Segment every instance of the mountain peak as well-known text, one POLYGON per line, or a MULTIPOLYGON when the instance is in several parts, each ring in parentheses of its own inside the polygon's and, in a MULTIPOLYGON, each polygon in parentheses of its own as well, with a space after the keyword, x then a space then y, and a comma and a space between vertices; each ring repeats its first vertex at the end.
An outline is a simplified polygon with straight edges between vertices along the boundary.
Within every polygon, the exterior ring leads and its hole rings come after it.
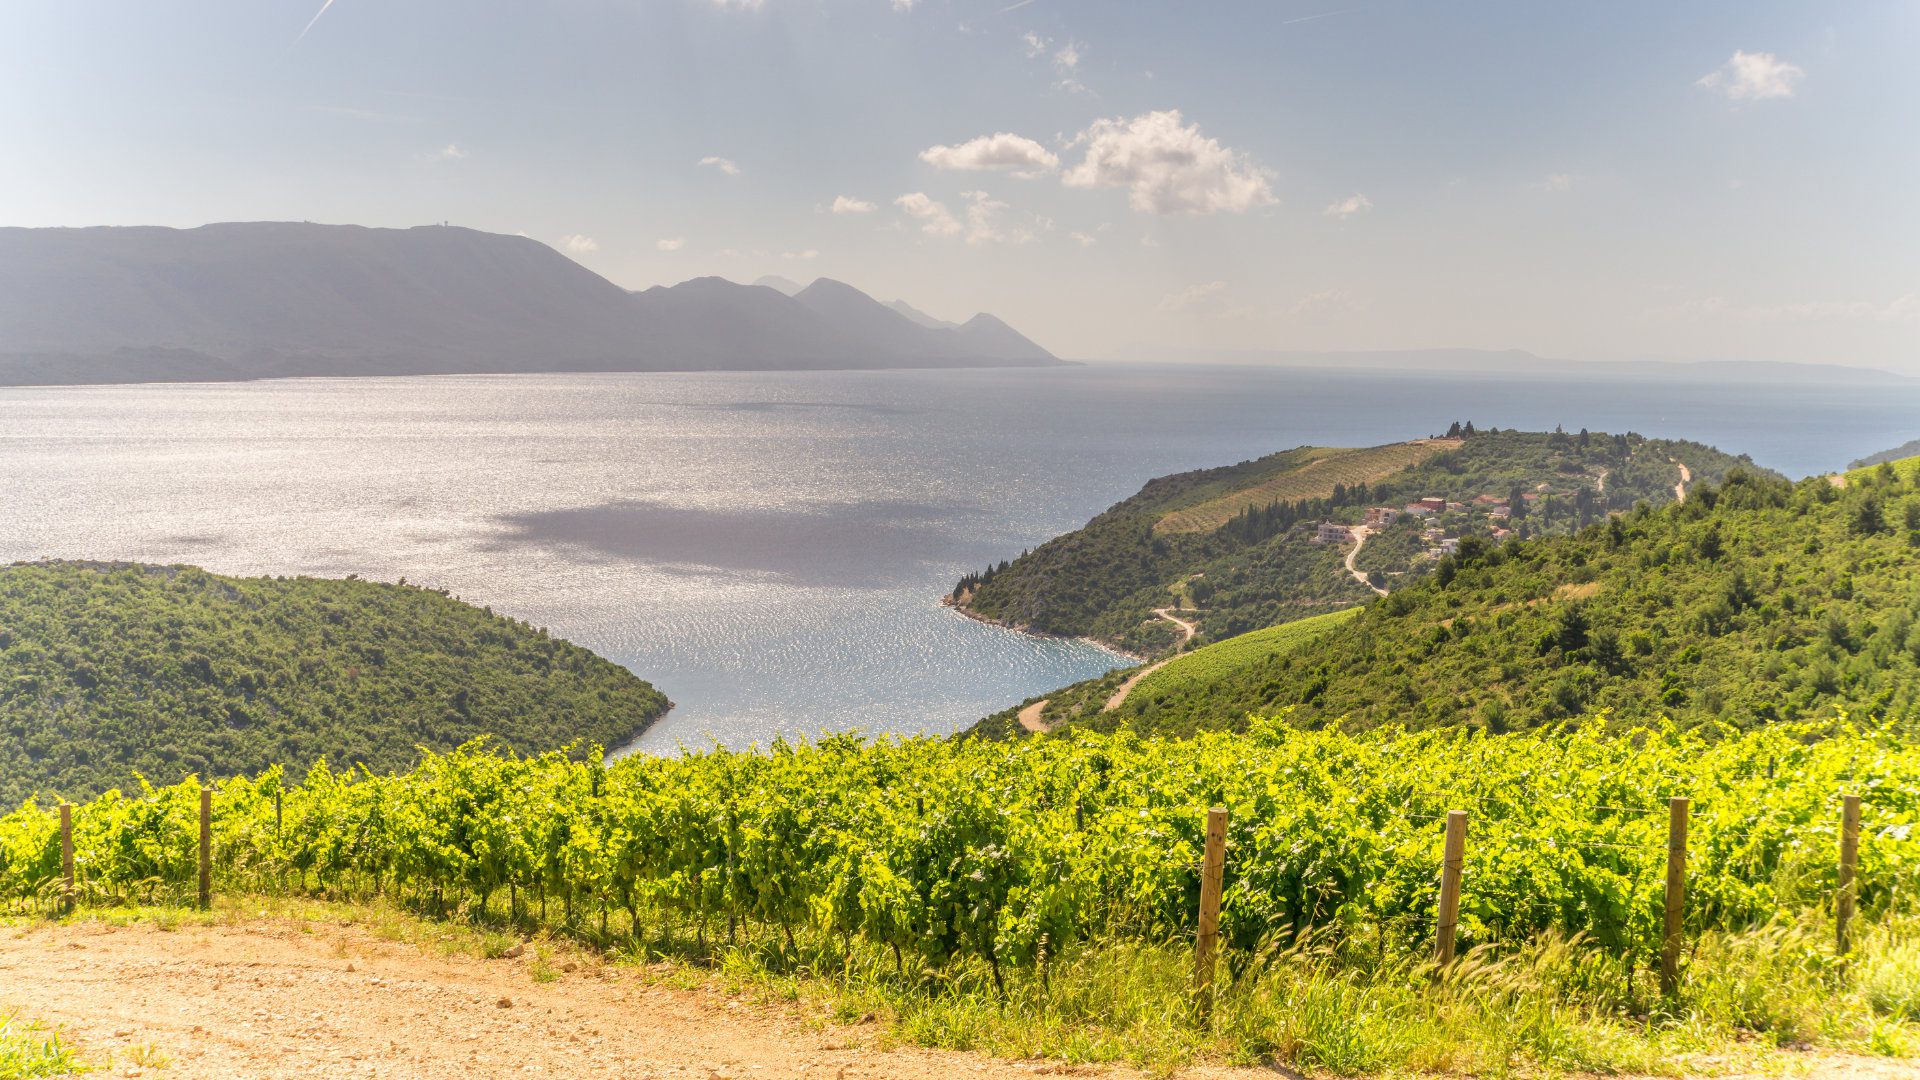
POLYGON ((912 367, 1052 363, 1045 352, 1001 351, 1008 341, 925 328, 843 283, 824 278, 788 297, 779 288, 793 282, 763 279, 759 288, 711 276, 630 293, 537 240, 444 225, 396 229, 289 222, 234 222, 183 229, 140 227, 53 229, 0 228, 0 385, 219 380, 324 375, 398 375, 431 373, 912 367))

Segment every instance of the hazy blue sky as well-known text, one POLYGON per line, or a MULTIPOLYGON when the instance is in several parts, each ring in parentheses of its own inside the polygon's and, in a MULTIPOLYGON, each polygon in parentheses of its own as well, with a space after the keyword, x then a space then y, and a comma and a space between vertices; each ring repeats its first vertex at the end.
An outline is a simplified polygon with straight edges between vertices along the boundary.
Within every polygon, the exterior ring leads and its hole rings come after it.
POLYGON ((0 42, 0 225, 77 225, 295 219, 397 226, 442 221, 538 237, 630 288, 698 276, 829 275, 951 318, 993 309, 1064 355, 1093 356, 1140 348, 1512 347, 1571 357, 1761 358, 1920 367, 1920 3, 1630 3, 1119 2, 1114 0, 330 0, 112 0, 11 0, 0 42))

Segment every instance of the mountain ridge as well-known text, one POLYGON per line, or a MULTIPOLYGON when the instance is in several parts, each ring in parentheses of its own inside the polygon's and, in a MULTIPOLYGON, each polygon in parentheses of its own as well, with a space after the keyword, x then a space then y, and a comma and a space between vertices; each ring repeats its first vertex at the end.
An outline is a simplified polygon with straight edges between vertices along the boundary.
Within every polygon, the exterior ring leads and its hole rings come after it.
POLYGON ((278 377, 587 371, 862 369, 897 367, 1041 365, 1062 362, 1021 335, 926 328, 846 285, 839 306, 810 307, 776 288, 705 278, 631 293, 536 240, 451 226, 395 228, 248 221, 183 229, 149 226, 42 229, 0 228, 0 385, 222 380, 278 377))

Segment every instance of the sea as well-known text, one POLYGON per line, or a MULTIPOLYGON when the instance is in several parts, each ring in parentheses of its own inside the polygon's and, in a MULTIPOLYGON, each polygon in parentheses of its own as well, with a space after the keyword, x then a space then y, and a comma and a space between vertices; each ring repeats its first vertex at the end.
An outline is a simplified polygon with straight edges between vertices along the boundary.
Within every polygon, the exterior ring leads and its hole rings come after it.
POLYGON ((0 388, 0 563, 48 558, 186 563, 233 575, 348 575, 431 586, 542 627, 621 663, 667 692, 676 707, 623 751, 661 753, 809 738, 828 732, 947 734, 1023 699, 1126 663, 1086 642, 1037 638, 964 618, 940 603, 959 577, 1077 527, 1159 474, 1232 463, 1300 444, 1362 446, 1442 432, 1455 420, 1507 428, 1625 431, 1703 441, 1799 478, 1920 437, 1920 382, 1767 381, 1488 376, 1247 366, 1089 364, 1045 369, 763 373, 674 373, 329 379, 53 388, 0 388))

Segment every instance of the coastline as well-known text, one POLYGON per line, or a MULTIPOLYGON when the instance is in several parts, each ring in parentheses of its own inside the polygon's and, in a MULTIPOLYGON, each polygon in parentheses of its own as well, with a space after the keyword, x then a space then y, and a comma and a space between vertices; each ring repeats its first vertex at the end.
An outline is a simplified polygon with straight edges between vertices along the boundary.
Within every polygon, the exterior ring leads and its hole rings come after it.
POLYGON ((956 602, 949 594, 940 598, 941 605, 973 621, 1041 639, 1078 641, 1137 665, 1150 662, 1150 658, 1138 655, 1101 640, 1083 635, 1075 636, 1049 633, 981 615, 956 602))

